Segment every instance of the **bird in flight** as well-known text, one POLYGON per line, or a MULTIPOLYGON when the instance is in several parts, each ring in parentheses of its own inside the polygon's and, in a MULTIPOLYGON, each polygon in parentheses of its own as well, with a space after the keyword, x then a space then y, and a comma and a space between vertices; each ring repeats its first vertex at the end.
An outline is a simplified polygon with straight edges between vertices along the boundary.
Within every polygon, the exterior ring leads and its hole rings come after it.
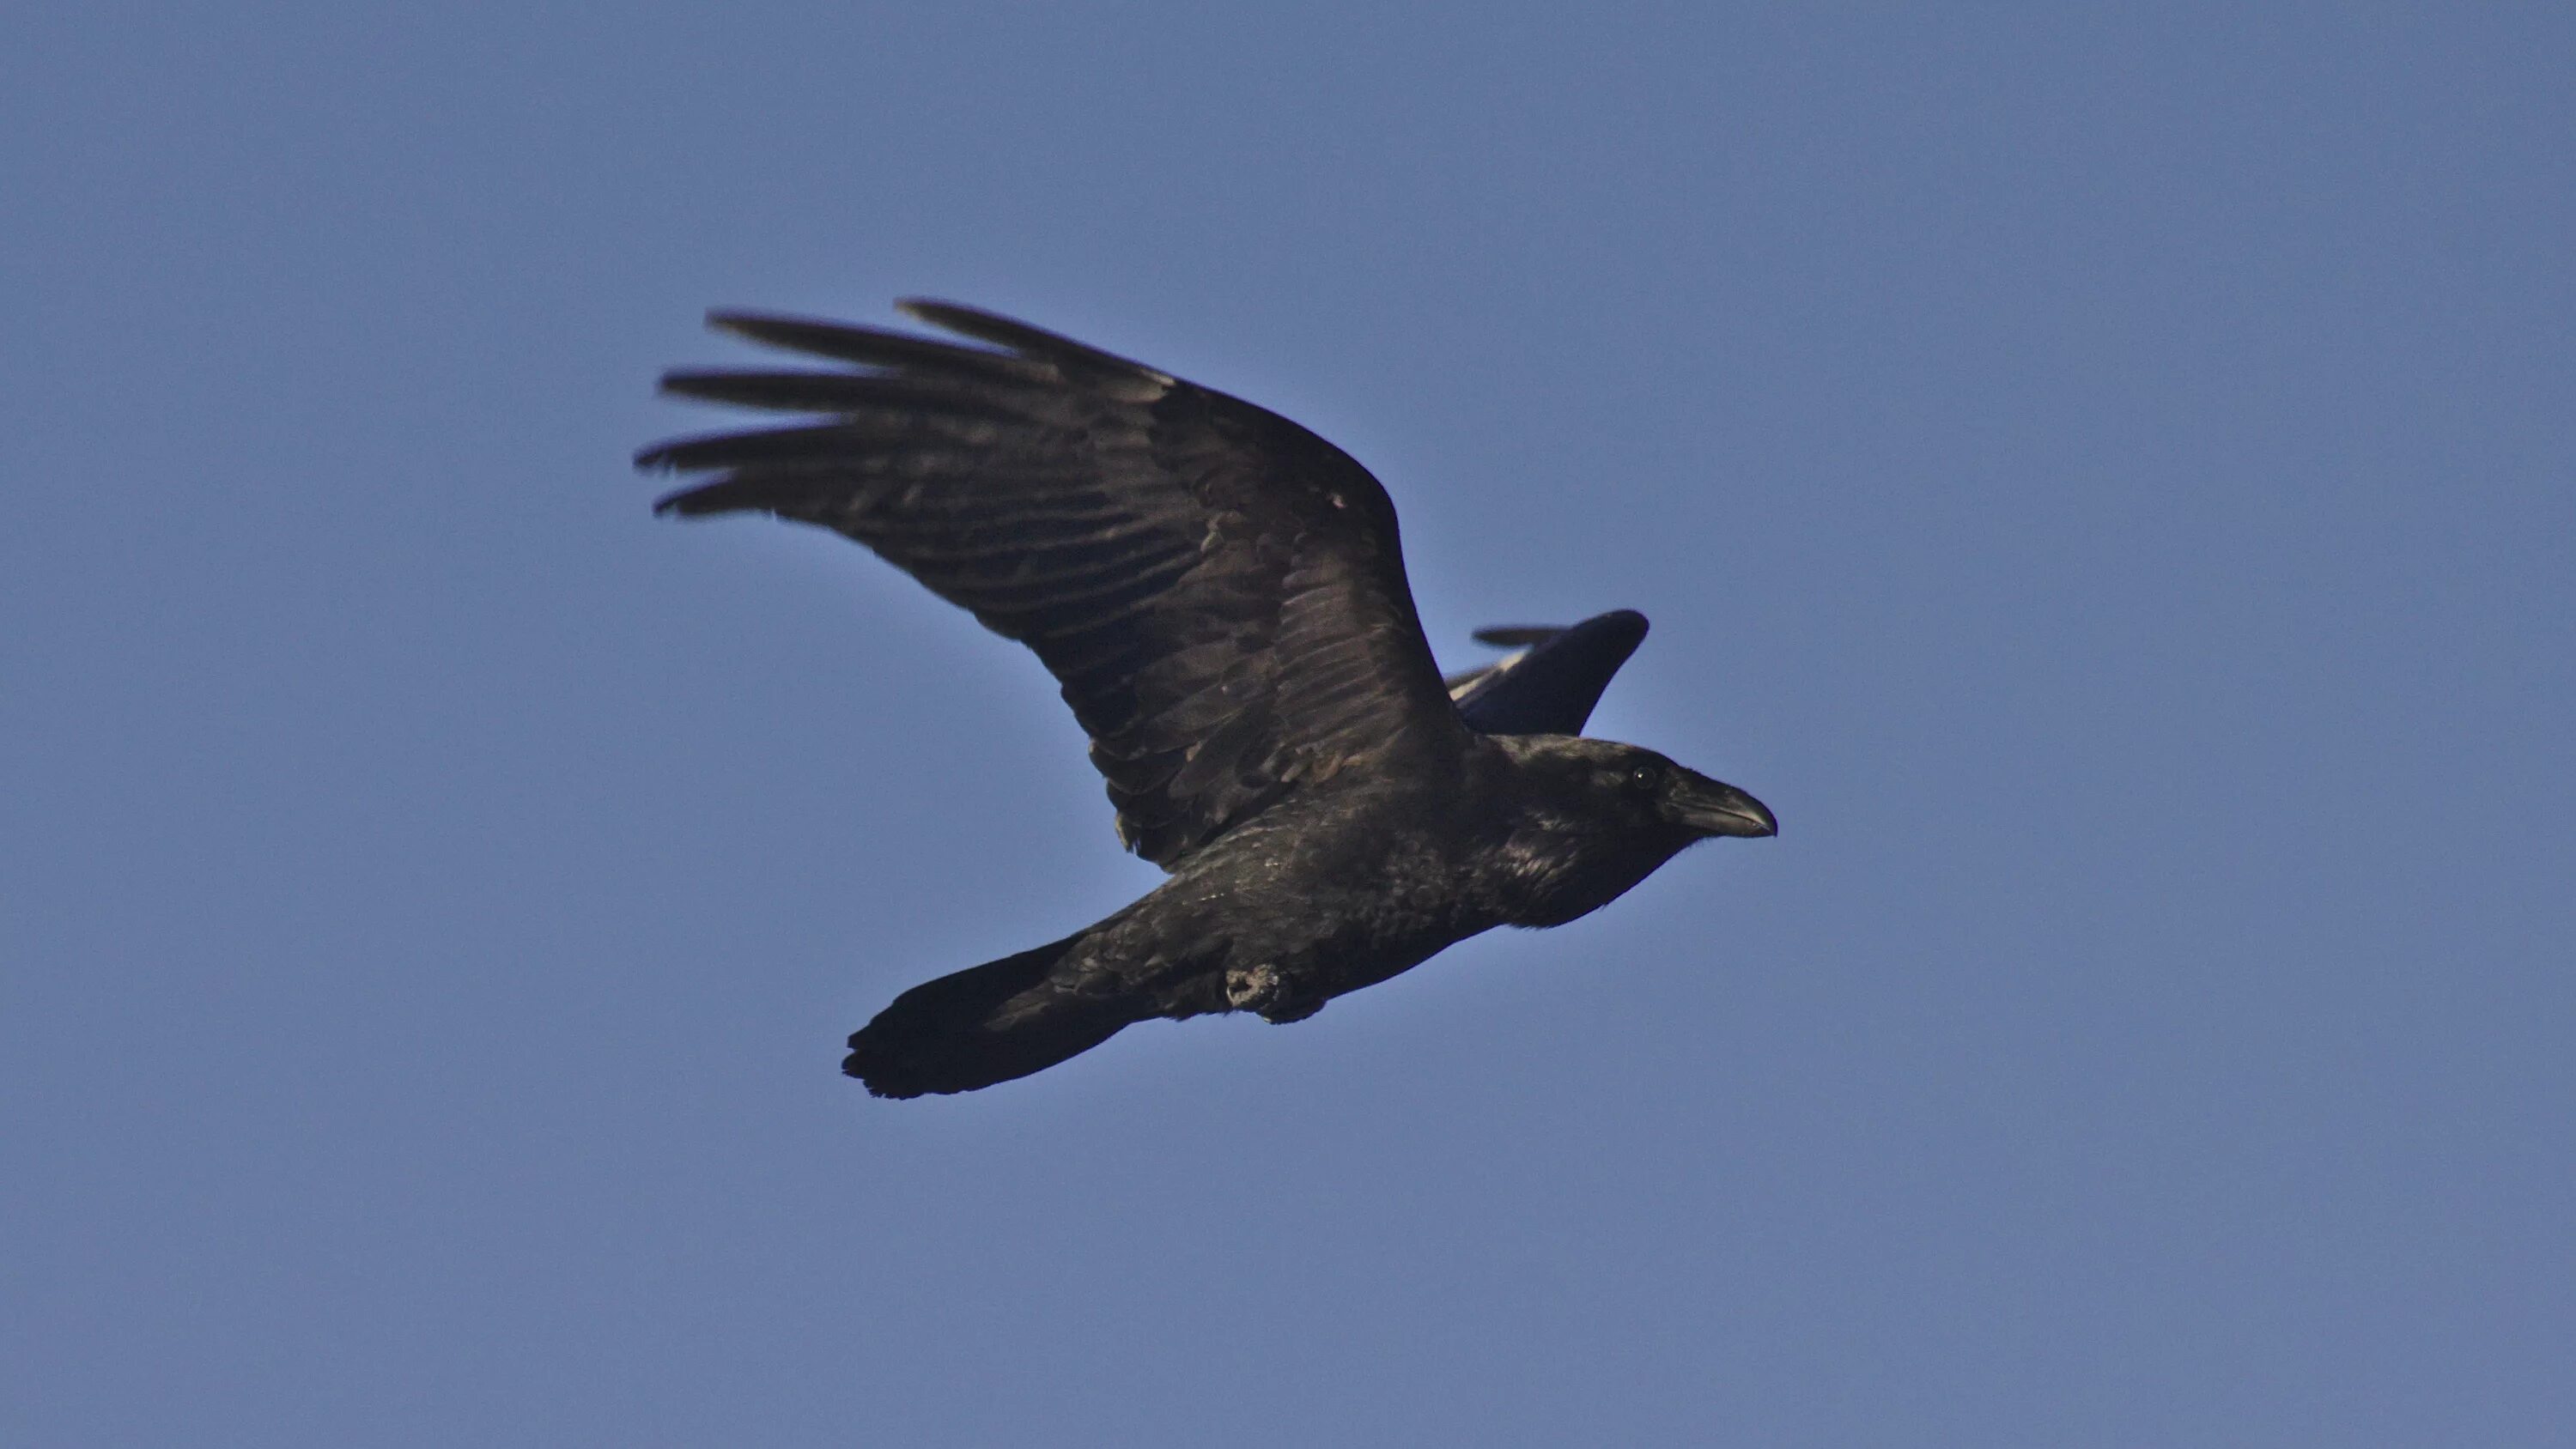
POLYGON ((1774 815, 1752 796, 1643 748, 1580 736, 1594 702, 1647 631, 1642 616, 1619 610, 1570 627, 1485 630, 1484 641, 1523 650, 1497 665, 1444 681, 1416 617, 1390 499, 1375 477, 1327 440, 1265 409, 1014 320, 949 302, 906 301, 904 312, 982 346, 868 327, 751 313, 713 313, 714 327, 842 367, 671 371, 664 392, 811 418, 789 426, 681 438, 643 449, 637 466, 696 476, 655 508, 682 518, 747 511, 825 527, 854 539, 1041 659, 1087 735, 1125 844, 1168 874, 1145 896, 1066 938, 912 987, 852 1036, 843 1070, 886 1098, 974 1090, 1050 1068, 1142 1020, 1244 1010, 1291 1023, 1494 926, 1559 926, 1610 902, 1697 840, 1775 835, 1774 815))

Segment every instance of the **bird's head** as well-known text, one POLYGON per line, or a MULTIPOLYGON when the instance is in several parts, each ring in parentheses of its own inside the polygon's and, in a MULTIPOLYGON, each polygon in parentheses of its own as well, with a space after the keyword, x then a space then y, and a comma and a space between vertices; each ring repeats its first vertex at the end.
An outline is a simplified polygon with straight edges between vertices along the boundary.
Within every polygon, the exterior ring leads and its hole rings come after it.
POLYGON ((1768 808, 1748 793, 1677 764, 1654 750, 1576 736, 1488 736, 1510 761, 1518 784, 1507 792, 1515 816, 1506 857, 1528 893, 1522 924, 1558 925, 1614 899, 1690 844, 1718 836, 1761 837, 1777 834, 1777 821, 1768 808))
POLYGON ((1778 823, 1770 810, 1747 792, 1689 769, 1652 750, 1615 742, 1575 736, 1525 736, 1500 740, 1526 777, 1538 785, 1535 797, 1617 833, 1669 841, 1672 848, 1717 836, 1764 837, 1777 834, 1778 823))
POLYGON ((1649 749, 1597 741, 1608 746, 1591 765, 1590 791, 1629 819, 1640 832, 1678 832, 1691 841, 1721 836, 1762 837, 1777 835, 1778 823, 1772 812, 1750 793, 1687 768, 1649 749))

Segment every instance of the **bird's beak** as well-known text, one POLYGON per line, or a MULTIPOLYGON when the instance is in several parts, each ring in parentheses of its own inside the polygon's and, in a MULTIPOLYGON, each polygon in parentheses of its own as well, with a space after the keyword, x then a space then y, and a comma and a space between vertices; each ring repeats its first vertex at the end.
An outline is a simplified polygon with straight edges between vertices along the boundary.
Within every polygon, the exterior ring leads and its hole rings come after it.
POLYGON ((1748 793, 1718 781, 1697 777, 1689 781, 1672 801, 1672 815, 1682 824, 1704 836, 1767 837, 1778 834, 1778 821, 1769 809, 1748 793))

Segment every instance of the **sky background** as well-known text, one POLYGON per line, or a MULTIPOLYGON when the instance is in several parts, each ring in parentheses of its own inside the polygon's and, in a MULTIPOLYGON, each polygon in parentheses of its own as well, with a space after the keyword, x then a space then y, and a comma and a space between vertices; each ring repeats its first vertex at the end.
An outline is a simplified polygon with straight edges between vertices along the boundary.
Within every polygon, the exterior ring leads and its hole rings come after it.
POLYGON ((2576 1414, 2576 347, 2576 21, 2555 7, 1956 8, 913 6, 14 6, 0 22, 0 407, 0 1293, 0 1437, 17 1444, 2498 1445, 2558 1443, 2576 1414), (751 360, 699 321, 722 304, 885 321, 907 293, 999 308, 1272 406, 1349 448, 1396 497, 1423 620, 1453 665, 1475 626, 1641 608, 1656 628, 1592 723, 1753 790, 1783 818, 1779 840, 1706 845, 1574 927, 1475 939, 1304 1024, 1151 1023, 1054 1072, 965 1098, 881 1103, 837 1073, 842 1038, 905 985, 1059 936, 1142 893, 1074 727, 1036 663, 843 540, 759 521, 657 522, 632 449, 730 418, 653 398, 659 368, 751 360))

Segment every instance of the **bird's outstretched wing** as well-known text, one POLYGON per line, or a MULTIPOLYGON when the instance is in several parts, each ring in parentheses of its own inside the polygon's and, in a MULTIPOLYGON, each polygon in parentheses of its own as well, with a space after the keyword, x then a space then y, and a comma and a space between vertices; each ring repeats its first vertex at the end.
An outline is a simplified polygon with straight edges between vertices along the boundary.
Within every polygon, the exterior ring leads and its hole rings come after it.
POLYGON ((1454 757, 1467 739, 1423 638, 1405 576, 1394 507, 1374 477, 1331 443, 1264 409, 1010 319, 952 304, 912 300, 904 311, 993 348, 821 321, 720 312, 710 322, 754 341, 854 365, 830 371, 671 371, 661 381, 668 393, 824 418, 805 425, 673 440, 641 451, 637 465, 716 476, 661 500, 656 511, 687 516, 753 510, 831 528, 863 543, 999 633, 1032 647, 1086 730, 1128 846, 1165 868, 1291 790, 1357 765, 1454 757))
POLYGON ((1446 684, 1456 709, 1470 727, 1485 734, 1579 734, 1609 682, 1646 636, 1648 625, 1642 614, 1616 609, 1569 627, 1539 626, 1497 627, 1478 630, 1474 636, 1479 642, 1520 650, 1496 663, 1449 677, 1446 684))

